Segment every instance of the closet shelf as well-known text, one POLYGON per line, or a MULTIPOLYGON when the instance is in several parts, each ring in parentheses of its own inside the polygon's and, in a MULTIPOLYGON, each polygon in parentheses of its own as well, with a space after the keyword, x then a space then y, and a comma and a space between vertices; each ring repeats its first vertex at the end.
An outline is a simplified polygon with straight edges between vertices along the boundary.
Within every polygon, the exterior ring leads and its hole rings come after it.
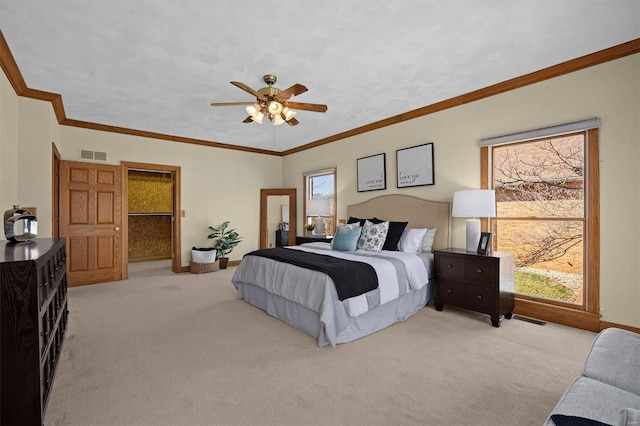
POLYGON ((128 215, 131 216, 170 216, 173 214, 170 212, 129 212, 128 215))

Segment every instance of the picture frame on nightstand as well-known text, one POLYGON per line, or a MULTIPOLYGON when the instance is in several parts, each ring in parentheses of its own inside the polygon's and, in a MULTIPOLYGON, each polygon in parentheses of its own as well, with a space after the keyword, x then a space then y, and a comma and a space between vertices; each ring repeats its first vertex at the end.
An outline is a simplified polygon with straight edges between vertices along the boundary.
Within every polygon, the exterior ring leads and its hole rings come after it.
POLYGON ((477 250, 477 254, 487 255, 490 253, 491 249, 491 233, 487 232, 482 232, 480 238, 477 250))

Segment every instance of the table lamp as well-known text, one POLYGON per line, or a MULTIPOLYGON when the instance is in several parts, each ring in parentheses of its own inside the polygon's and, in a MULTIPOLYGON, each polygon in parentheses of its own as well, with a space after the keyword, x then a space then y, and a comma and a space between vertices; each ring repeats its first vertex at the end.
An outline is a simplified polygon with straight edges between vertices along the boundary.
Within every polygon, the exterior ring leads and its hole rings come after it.
POLYGON ((316 227, 315 225, 314 234, 324 234, 324 218, 321 216, 326 216, 330 214, 330 199, 321 199, 312 199, 308 200, 307 209, 308 207, 307 216, 316 216, 314 220, 316 227))
POLYGON ((477 217, 496 217, 495 196, 495 191, 486 189, 475 189, 471 190, 455 191, 453 199, 453 206, 452 217, 467 217, 466 226, 466 250, 476 252, 480 237, 480 221, 477 217))

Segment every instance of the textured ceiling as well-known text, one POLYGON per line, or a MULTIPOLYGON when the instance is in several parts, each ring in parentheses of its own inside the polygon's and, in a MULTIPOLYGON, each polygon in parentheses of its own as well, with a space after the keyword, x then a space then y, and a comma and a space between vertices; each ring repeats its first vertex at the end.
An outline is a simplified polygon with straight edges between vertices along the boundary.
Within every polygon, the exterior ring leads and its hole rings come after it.
POLYGON ((283 151, 613 46, 640 37, 640 0, 505 0, 395 1, 383 0, 273 1, 121 0, 99 1, 73 0, 0 0, 0 28, 29 88, 61 94, 67 118, 137 130, 276 151, 283 151), (305 85, 309 91, 291 100, 329 105, 326 114, 298 111, 299 126, 241 123, 247 115, 242 106, 212 108, 210 102, 251 101, 253 96, 231 85, 229 81, 240 81, 255 89, 265 86, 262 74, 276 73, 281 90, 297 82, 305 85))

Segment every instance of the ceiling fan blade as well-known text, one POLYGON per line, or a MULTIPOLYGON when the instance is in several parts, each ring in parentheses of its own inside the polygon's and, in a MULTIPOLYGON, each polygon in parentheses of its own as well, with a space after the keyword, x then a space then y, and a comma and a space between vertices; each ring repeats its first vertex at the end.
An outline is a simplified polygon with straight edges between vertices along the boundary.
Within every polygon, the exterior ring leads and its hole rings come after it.
POLYGON ((321 112, 323 113, 327 111, 327 106, 323 104, 300 103, 292 102, 288 102, 287 105, 290 109, 294 109, 311 111, 316 112, 321 112))
POLYGON ((258 99, 262 100, 263 101, 267 101, 268 99, 263 95, 257 91, 251 88, 243 83, 234 81, 231 81, 230 83, 243 90, 253 95, 258 99))
POLYGON ((300 84, 295 84, 290 87, 279 93, 275 96, 276 100, 285 101, 289 99, 294 96, 298 95, 307 91, 308 90, 304 85, 300 84))
POLYGON ((253 122, 253 118, 252 120, 251 116, 250 116, 246 118, 241 122, 246 123, 251 123, 253 122))
POLYGON ((222 102, 220 103, 211 103, 210 105, 214 107, 227 106, 231 106, 250 105, 254 103, 255 102, 222 102))
POLYGON ((299 124, 299 122, 296 118, 292 118, 289 120, 285 122, 291 126, 295 126, 299 124))

